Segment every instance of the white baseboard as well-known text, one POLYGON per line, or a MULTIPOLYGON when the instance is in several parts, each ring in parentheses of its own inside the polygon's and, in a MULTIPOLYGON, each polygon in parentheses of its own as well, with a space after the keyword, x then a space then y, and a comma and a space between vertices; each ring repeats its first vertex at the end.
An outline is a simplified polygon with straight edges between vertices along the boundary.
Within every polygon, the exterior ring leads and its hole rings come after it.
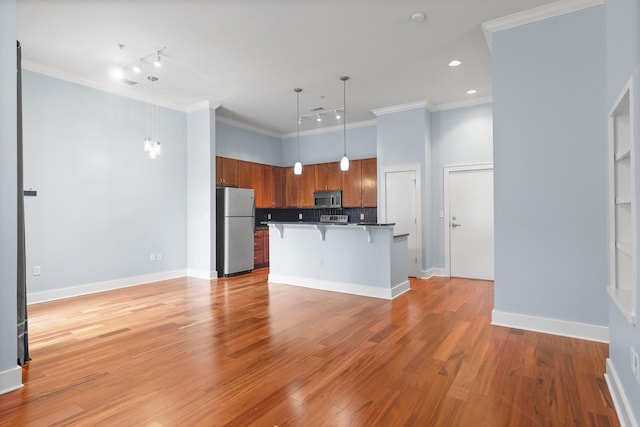
POLYGON ((122 288, 140 285, 154 282, 187 276, 185 270, 170 271, 123 278, 58 289, 46 291, 29 293, 27 295, 27 304, 33 304, 67 298, 122 288))
POLYGON ((298 277, 275 275, 269 274, 268 279, 269 283, 276 283, 309 288, 328 291, 344 293, 390 300, 410 290, 410 284, 408 280, 389 288, 384 288, 348 283, 319 280, 298 277))
POLYGON ((492 312, 492 325, 509 327, 531 331, 544 333, 605 343, 609 343, 609 327, 554 319, 499 311, 494 309, 492 312))
POLYGON ((632 407, 625 393, 616 370, 610 358, 607 358, 606 363, 606 372, 604 376, 611 394, 618 418, 622 427, 639 427, 639 425, 635 418, 631 408, 632 407))
POLYGON ((423 270, 422 269, 420 278, 423 279, 428 279, 435 276, 444 277, 444 269, 442 268, 435 268, 435 267, 427 270, 423 270))
POLYGON ((6 371, 0 372, 0 395, 16 390, 23 387, 22 380, 22 369, 20 366, 16 366, 16 367, 6 371))
POLYGON ((218 276, 216 271, 197 270, 195 269, 187 269, 187 276, 206 280, 217 280, 218 276))

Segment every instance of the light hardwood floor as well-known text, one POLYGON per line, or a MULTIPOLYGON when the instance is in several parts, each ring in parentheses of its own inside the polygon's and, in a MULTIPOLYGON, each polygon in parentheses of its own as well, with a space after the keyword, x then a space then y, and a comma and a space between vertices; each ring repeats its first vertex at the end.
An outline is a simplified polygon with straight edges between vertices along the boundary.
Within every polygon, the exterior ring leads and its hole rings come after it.
POLYGON ((266 283, 266 268, 246 275, 211 282, 184 278, 37 305, 29 306, 32 361, 24 369, 25 388, 0 396, 0 426, 100 425, 367 426, 617 426, 618 422, 603 376, 608 345, 489 325, 493 298, 493 282, 438 278, 411 281, 411 291, 393 301, 382 300, 266 283))

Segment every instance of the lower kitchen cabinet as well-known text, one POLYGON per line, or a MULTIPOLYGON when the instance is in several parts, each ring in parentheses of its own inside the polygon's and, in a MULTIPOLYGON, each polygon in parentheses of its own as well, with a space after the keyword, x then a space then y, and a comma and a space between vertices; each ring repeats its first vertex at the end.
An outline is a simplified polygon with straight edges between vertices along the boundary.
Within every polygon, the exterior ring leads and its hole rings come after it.
POLYGON ((256 230, 254 234, 254 268, 264 267, 269 265, 269 230, 256 230))

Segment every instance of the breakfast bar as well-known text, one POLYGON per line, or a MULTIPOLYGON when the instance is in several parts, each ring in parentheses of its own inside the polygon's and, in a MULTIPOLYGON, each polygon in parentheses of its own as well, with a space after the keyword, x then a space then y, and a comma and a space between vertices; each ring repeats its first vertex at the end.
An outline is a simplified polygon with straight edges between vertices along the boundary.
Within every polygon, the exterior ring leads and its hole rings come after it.
POLYGON ((407 234, 394 235, 394 224, 337 224, 290 222, 268 222, 269 232, 270 270, 268 281, 270 282, 386 299, 392 299, 411 289, 408 278, 407 249, 407 234))

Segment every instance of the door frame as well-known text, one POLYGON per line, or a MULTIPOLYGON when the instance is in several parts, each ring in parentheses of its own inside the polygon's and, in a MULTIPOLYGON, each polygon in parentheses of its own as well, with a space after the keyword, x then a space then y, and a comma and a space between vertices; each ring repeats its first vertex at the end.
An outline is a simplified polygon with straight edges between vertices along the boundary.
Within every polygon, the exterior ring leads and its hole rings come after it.
POLYGON ((416 255, 418 259, 417 266, 416 278, 423 278, 422 243, 422 235, 421 184, 421 167, 419 163, 412 163, 408 164, 395 165, 380 167, 379 170, 378 182, 383 184, 379 185, 378 200, 377 205, 383 209, 378 209, 378 222, 383 223, 387 223, 386 195, 386 174, 391 173, 414 171, 416 179, 416 230, 417 236, 416 241, 417 251, 416 255))
POLYGON ((449 206, 450 202, 450 192, 449 177, 452 172, 462 172, 478 170, 494 170, 493 163, 483 163, 481 164, 475 164, 452 166, 445 166, 443 169, 443 179, 444 187, 443 191, 444 199, 444 219, 443 223, 444 231, 444 251, 445 259, 444 276, 451 277, 450 240, 450 210, 449 206))

